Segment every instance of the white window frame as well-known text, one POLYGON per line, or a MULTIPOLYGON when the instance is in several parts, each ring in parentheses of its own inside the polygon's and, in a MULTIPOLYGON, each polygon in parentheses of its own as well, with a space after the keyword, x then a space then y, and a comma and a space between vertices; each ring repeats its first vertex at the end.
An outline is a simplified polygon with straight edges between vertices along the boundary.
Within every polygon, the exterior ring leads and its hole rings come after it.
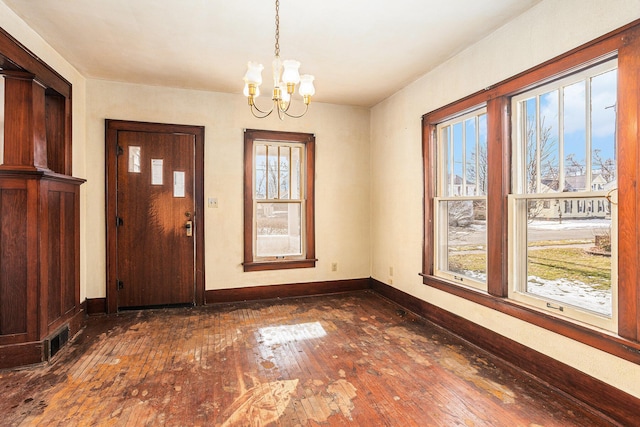
MULTIPOLYGON (((477 117, 487 114, 486 106, 481 106, 449 119, 440 123, 436 126, 437 155, 437 168, 436 195, 433 199, 434 221, 434 275, 460 285, 480 290, 487 292, 487 280, 483 281, 441 268, 446 262, 448 242, 448 219, 447 208, 441 208, 440 205, 452 201, 484 201, 486 207, 487 195, 467 195, 466 176, 466 168, 463 165, 462 190, 460 195, 448 196, 446 187, 449 182, 447 175, 449 168, 446 162, 447 154, 453 151, 453 135, 449 140, 449 146, 445 148, 441 133, 442 129, 461 122, 464 136, 466 131, 464 124, 469 118, 476 118, 476 141, 479 142, 479 129, 477 117)), ((486 263, 487 243, 485 239, 485 269, 486 271, 486 263)), ((479 170, 478 163, 480 163, 476 155, 476 170, 479 170)), ((476 194, 479 183, 476 177, 476 194)), ((467 163, 463 155, 463 164, 467 163)), ((451 170, 455 169, 451 164, 451 170)))
MULTIPOLYGON (((565 202, 570 202, 573 211, 577 206, 576 202, 592 200, 604 201, 609 199, 611 192, 599 190, 568 192, 551 191, 544 193, 527 193, 526 182, 526 143, 523 139, 521 129, 522 118, 521 101, 582 81, 617 68, 617 58, 588 67, 578 72, 515 96, 511 98, 512 118, 512 133, 513 151, 512 174, 513 192, 508 197, 508 209, 509 237, 508 241, 509 261, 509 280, 508 297, 512 299, 553 315, 575 321, 581 322, 617 333, 618 317, 617 255, 618 241, 618 220, 616 203, 612 203, 611 216, 611 287, 612 313, 610 317, 526 292, 527 280, 527 202, 531 200, 557 199, 563 204, 562 208, 565 213, 565 202)), ((587 115, 586 138, 586 181, 589 185, 592 180, 590 122, 590 97, 588 93, 585 97, 587 115)), ((564 153, 560 147, 559 183, 563 183, 565 177, 562 164, 564 153)), ((558 134, 563 135, 563 128, 560 120, 558 134)), ((562 147, 562 140, 557 143, 562 147)))

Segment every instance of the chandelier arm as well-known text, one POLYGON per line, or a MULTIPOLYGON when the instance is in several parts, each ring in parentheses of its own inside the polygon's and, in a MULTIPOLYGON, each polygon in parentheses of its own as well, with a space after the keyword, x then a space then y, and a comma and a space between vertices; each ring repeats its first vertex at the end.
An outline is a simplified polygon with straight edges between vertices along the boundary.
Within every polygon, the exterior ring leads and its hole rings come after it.
POLYGON ((305 104, 305 109, 301 114, 297 115, 288 113, 288 111, 286 111, 290 108, 287 108, 287 110, 283 111, 284 114, 289 117, 294 118, 300 118, 306 114, 308 110, 309 106, 309 104, 305 104))
POLYGON ((254 103, 250 107, 251 112, 255 118, 265 118, 269 116, 273 111, 273 107, 268 111, 269 112, 260 110, 254 103), (255 110, 256 111, 258 111, 261 115, 256 114, 255 110))

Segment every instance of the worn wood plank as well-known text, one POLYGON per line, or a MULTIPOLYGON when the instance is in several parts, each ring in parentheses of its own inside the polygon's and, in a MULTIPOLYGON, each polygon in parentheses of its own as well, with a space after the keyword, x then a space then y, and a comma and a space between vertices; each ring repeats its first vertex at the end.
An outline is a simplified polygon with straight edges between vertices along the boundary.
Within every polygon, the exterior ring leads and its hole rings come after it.
POLYGON ((335 426, 358 425, 413 426, 578 426, 585 427, 617 425, 485 352, 368 290, 345 294, 185 308, 138 311, 89 318, 87 327, 48 365, 15 371, 0 371, 0 410, 7 425, 206 425, 335 426))

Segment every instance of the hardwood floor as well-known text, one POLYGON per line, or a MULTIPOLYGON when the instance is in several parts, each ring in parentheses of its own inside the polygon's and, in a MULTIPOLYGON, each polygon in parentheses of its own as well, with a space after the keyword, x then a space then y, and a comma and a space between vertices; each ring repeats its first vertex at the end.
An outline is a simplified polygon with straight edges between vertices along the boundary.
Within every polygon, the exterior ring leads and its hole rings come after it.
POLYGON ((369 290, 348 294, 184 308, 125 312, 115 315, 88 318, 88 326, 47 365, 0 373, 0 425, 50 425, 295 426, 563 426, 602 426, 615 425, 569 399, 441 329, 414 316, 369 290))

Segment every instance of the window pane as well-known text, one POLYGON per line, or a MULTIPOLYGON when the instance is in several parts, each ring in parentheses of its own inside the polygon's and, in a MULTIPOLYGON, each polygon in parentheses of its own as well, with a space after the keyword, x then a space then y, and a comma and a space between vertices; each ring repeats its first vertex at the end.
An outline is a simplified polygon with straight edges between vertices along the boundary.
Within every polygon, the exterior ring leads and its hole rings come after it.
POLYGON ((279 199, 289 199, 290 197, 289 185, 290 179, 290 147, 280 147, 279 176, 280 186, 280 190, 279 199))
POLYGON ((568 305, 609 317, 612 315, 612 301, 611 280, 612 270, 611 233, 612 229, 611 212, 603 210, 598 212, 587 207, 601 203, 604 208, 604 198, 571 200, 553 199, 539 199, 527 201, 529 209, 537 209, 538 213, 536 218, 527 222, 527 235, 526 293, 552 301, 561 306, 568 305))
POLYGON ((256 145, 255 158, 255 199, 266 199, 267 179, 267 173, 266 175, 267 167, 266 150, 266 146, 262 145, 256 145))
POLYGON ((267 149, 268 154, 267 169, 267 199, 278 199, 278 146, 268 146, 267 149))
POLYGON ((292 147, 291 170, 291 199, 301 199, 301 169, 302 149, 299 147, 292 147))
POLYGON ((281 256, 301 255, 301 203, 273 203, 259 202, 256 207, 256 232, 257 236, 256 249, 258 257, 281 256))
POLYGON ((478 137, 479 137, 478 152, 476 162, 476 172, 478 183, 478 191, 477 195, 487 195, 487 182, 488 178, 487 171, 488 160, 487 153, 487 114, 478 115, 478 124, 479 128, 478 137))
POLYGON ((543 94, 539 97, 540 113, 539 133, 540 137, 539 143, 540 161, 540 187, 539 192, 559 191, 559 160, 560 156, 559 145, 559 92, 558 90, 543 94))
POLYGON ((537 121, 537 98, 531 98, 521 103, 523 117, 522 130, 524 135, 525 149, 525 160, 526 164, 525 177, 526 193, 537 193, 538 171, 539 173, 538 160, 538 144, 537 121))
POLYGON ((463 195, 476 195, 476 169, 477 147, 476 118, 474 117, 469 119, 465 120, 464 124, 465 128, 465 132, 464 137, 465 141, 464 160, 465 162, 463 179, 464 185, 463 195))
POLYGON ((463 151, 464 147, 463 142, 463 124, 459 122, 452 125, 452 135, 453 149, 451 153, 451 160, 453 171, 452 182, 453 180, 453 191, 452 196, 458 196, 463 195, 463 151))
POLYGON ((563 91, 564 95, 563 105, 564 129, 564 162, 565 180, 564 191, 584 191, 586 187, 586 106, 585 82, 582 81, 577 83, 564 87, 563 91))
POLYGON ((591 132, 592 180, 591 185, 593 191, 615 189, 616 173, 616 134, 617 74, 615 69, 591 78, 591 132))
POLYGON ((440 242, 439 246, 442 253, 439 257, 439 270, 447 271, 456 275, 456 279, 464 283, 464 276, 482 282, 486 282, 486 200, 462 200, 460 201, 440 201, 441 227, 440 242))
POLYGON ((441 128, 439 142, 440 140, 439 146, 441 158, 443 161, 442 167, 443 167, 444 176, 441 177, 442 181, 442 191, 445 196, 450 196, 454 194, 453 185, 453 171, 451 153, 452 142, 451 141, 451 126, 446 126, 441 128))

